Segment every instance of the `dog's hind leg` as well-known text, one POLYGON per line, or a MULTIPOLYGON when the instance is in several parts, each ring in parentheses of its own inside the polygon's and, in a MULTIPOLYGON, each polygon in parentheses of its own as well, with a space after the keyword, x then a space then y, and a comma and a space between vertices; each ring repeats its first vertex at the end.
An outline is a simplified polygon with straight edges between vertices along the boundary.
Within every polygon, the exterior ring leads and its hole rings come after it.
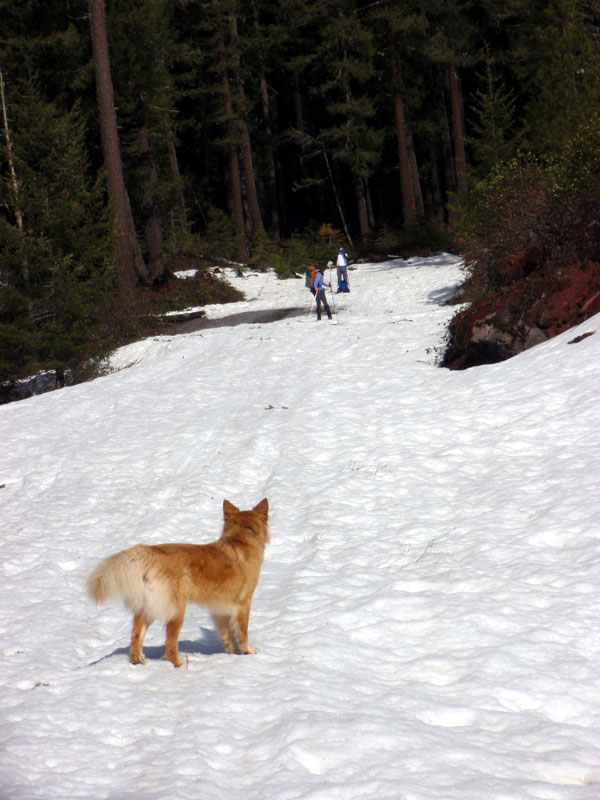
POLYGON ((175 667, 181 666, 183 662, 180 659, 178 651, 178 638, 184 619, 184 611, 166 623, 166 635, 165 658, 171 661, 175 667))
POLYGON ((222 641, 227 652, 231 654, 236 651, 236 642, 232 630, 233 618, 227 615, 222 615, 212 614, 213 620, 222 641))
POLYGON ((133 622, 130 651, 130 660, 132 664, 144 663, 145 659, 142 648, 145 635, 148 628, 152 623, 153 620, 148 619, 144 614, 135 614, 133 622))

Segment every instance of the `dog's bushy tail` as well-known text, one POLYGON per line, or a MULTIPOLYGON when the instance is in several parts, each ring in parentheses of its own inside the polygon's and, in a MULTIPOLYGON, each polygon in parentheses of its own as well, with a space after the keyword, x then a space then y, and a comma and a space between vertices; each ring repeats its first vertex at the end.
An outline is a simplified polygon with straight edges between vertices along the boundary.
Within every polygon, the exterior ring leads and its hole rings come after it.
POLYGON ((143 568, 139 555, 137 546, 110 556, 98 565, 88 579, 87 586, 89 596, 98 604, 102 603, 114 598, 122 598, 130 609, 138 614, 144 607, 144 591, 143 568))

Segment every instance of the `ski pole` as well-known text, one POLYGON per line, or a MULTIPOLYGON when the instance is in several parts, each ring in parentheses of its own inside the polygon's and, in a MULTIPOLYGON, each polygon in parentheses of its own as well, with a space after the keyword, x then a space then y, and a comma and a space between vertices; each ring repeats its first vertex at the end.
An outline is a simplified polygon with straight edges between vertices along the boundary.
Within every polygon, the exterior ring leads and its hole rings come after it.
POLYGON ((330 276, 329 286, 331 294, 332 300, 333 313, 336 314, 334 295, 332 287, 332 283, 331 272, 332 268, 330 266, 329 271, 329 278, 330 276))

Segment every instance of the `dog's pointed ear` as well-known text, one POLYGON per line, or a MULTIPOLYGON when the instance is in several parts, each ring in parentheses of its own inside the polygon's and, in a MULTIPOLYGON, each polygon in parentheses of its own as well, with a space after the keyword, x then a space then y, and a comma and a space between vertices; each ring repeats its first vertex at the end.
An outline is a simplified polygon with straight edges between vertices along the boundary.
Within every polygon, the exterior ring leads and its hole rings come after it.
POLYGON ((223 503, 223 507, 224 519, 230 517, 239 512, 239 509, 229 501, 226 498, 223 503))
POLYGON ((268 516, 268 500, 269 499, 265 498, 254 507, 253 511, 264 517, 265 521, 267 520, 268 516))

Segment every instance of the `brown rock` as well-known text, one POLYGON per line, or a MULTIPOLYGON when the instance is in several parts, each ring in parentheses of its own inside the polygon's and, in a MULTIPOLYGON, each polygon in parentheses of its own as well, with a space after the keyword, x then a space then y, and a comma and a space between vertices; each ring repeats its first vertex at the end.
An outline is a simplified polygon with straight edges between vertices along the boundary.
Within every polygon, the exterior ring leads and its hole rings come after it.
MULTIPOLYGON (((461 312, 451 321, 450 337, 442 365, 452 369, 465 369, 472 366, 501 361, 551 338, 576 325, 600 311, 600 262, 575 263, 557 270, 538 268, 528 275, 513 281, 492 297, 461 312)), ((504 262, 503 273, 508 275, 511 269, 522 274, 537 259, 541 259, 541 251, 534 249, 504 262)))

